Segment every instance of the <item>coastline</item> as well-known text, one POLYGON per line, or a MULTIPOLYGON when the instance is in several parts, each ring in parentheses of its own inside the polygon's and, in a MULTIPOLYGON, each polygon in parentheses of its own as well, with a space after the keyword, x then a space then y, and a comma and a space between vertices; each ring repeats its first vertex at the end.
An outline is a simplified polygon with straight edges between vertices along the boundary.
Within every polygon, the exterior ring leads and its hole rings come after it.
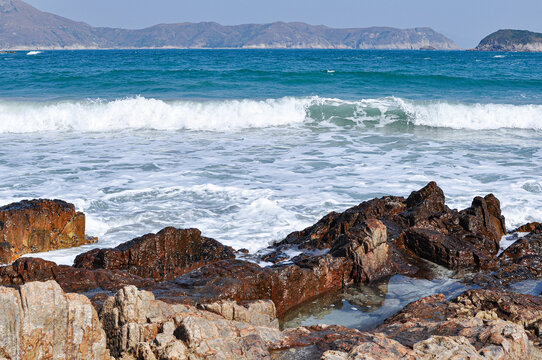
MULTIPOLYGON (((535 358, 540 355, 540 335, 536 330, 542 315, 541 297, 510 292, 512 285, 533 277, 528 271, 535 271, 540 283, 542 275, 538 267, 523 268, 524 258, 535 264, 542 260, 539 244, 542 239, 541 224, 528 224, 517 230, 529 233, 520 237, 506 231, 498 200, 492 195, 474 198, 471 207, 460 211, 450 209, 445 205, 443 192, 433 181, 407 198, 388 196, 364 202, 341 213, 331 212, 311 227, 292 233, 263 252, 251 254, 243 250, 236 251, 202 235, 199 230, 167 228, 156 234, 149 234, 111 249, 96 249, 78 256, 73 267, 61 266, 39 259, 24 257, 0 269, 0 285, 20 288, 21 298, 12 296, 10 288, 0 287, 1 301, 43 302, 43 296, 54 293, 55 300, 67 297, 73 306, 84 307, 89 312, 96 344, 92 353, 77 353, 81 358, 106 359, 108 353, 118 358, 161 356, 165 359, 209 358, 202 345, 218 350, 223 358, 231 359, 244 336, 259 340, 240 352, 242 359, 253 359, 253 350, 265 355, 290 354, 285 359, 297 359, 303 352, 322 359, 348 359, 378 344, 392 358, 431 356, 454 344, 455 351, 477 354, 487 353, 488 349, 478 340, 482 333, 499 333, 504 327, 513 332, 492 344, 509 358, 535 358), (428 260, 454 271, 456 280, 475 284, 476 290, 458 290, 449 296, 433 295, 414 301, 394 315, 362 331, 331 324, 300 327, 279 331, 277 320, 293 309, 344 289, 356 289, 357 284, 373 284, 399 274, 411 278, 432 279, 436 274, 426 266, 428 260), (244 328, 244 335, 223 335, 217 344, 212 331, 228 332, 230 328, 244 328), (516 240, 497 257, 502 236, 516 236, 516 240), (448 331, 449 327, 462 329, 466 340, 448 331), (511 313, 498 309, 506 304, 516 304, 511 313), (447 314, 445 319, 435 315, 434 307, 447 314), (270 262, 275 265, 260 267, 255 262, 270 262), (194 334, 204 329, 201 335, 173 335, 177 333, 194 334), (143 347, 148 355, 139 355, 143 347), (422 349, 421 343, 433 345, 422 349), (129 314, 146 314, 143 318, 129 314), (132 332, 126 339, 128 326, 132 332)), ((73 208, 61 202, 58 211, 48 203, 33 203, 30 207, 24 203, 0 207, 3 222, 11 226, 2 230, 5 237, 22 226, 38 230, 44 223, 38 218, 51 211, 47 218, 55 218, 54 212, 69 210, 73 216, 73 208), (29 224, 17 223, 14 219, 28 219, 29 224), (37 211, 33 215, 19 216, 29 211, 37 211)), ((57 330, 57 338, 40 337, 33 351, 49 346, 59 347, 58 339, 64 339, 66 345, 88 341, 57 330)), ((26 344, 26 329, 19 332, 8 331, 8 337, 26 344)), ((9 354, 27 350, 11 345, 2 349, 9 354)), ((9 312, 0 316, 0 325, 13 321, 9 312)), ((90 326, 81 319, 68 322, 69 326, 90 326)), ((57 326, 53 318, 37 327, 57 326)), ((22 318, 35 316, 31 305, 22 318)), ((52 316, 47 304, 41 317, 52 316)), ((62 305, 52 303, 62 313, 62 305)))

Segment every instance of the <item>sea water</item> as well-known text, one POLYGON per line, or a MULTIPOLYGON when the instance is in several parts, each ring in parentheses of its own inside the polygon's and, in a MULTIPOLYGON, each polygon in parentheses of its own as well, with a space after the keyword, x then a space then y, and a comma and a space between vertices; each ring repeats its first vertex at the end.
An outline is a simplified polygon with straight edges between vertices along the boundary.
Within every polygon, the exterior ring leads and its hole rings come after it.
POLYGON ((225 244, 256 251, 294 231, 310 225, 330 211, 340 211, 376 196, 407 195, 434 179, 443 189, 450 208, 467 208, 474 196, 494 193, 500 200, 509 229, 529 221, 542 221, 542 54, 464 52, 312 50, 136 50, 132 51, 46 51, 27 56, 27 52, 0 55, 0 205, 29 198, 58 198, 73 203, 86 214, 88 234, 99 237, 98 244, 37 255, 62 264, 72 264, 75 255, 94 247, 110 247, 168 226, 183 228, 194 227, 225 244))

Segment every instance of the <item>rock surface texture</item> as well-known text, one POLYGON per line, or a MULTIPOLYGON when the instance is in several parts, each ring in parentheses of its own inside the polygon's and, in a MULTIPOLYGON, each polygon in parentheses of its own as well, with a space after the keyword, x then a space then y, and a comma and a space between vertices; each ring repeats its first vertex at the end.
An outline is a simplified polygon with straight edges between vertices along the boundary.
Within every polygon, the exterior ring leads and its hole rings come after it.
POLYGON ((110 359, 109 352, 106 347, 106 337, 95 309, 87 298, 82 295, 64 293, 58 284, 53 281, 47 282, 34 282, 26 284, 17 289, 0 287, 0 359, 26 359, 30 360, 39 359, 110 359))
MULTIPOLYGON (((0 359, 103 359, 144 360, 256 359, 283 360, 326 359, 542 359, 542 297, 504 291, 519 281, 540 279, 542 272, 542 225, 533 223, 520 228, 522 235, 512 234, 518 240, 499 255, 501 238, 507 233, 498 200, 492 194, 474 198, 470 207, 461 211, 448 209, 442 189, 432 182, 406 198, 389 196, 364 202, 341 213, 332 212, 310 227, 292 234, 258 254, 238 252, 202 235, 199 230, 170 228, 132 240, 113 249, 97 249, 78 256, 74 266, 62 266, 40 259, 22 258, 0 269, 0 286, 0 303, 0 359), (442 295, 433 295, 411 303, 373 330, 364 332, 339 326, 318 325, 279 331, 277 318, 299 305, 327 293, 353 285, 370 283, 398 274, 424 275, 427 260, 458 271, 454 273, 487 288, 467 291, 449 301, 442 295), (262 267, 254 261, 265 261, 273 265, 262 267), (63 291, 88 295, 67 294, 63 291)), ((0 258, 12 248, 0 243, 0 258)))
POLYGON ((0 208, 0 263, 9 263, 24 254, 48 251, 52 250, 74 247, 96 241, 94 238, 85 238, 85 214, 75 211, 74 205, 60 200, 46 200, 40 199, 9 204, 0 208))
POLYGON ((96 249, 78 256, 75 260, 75 267, 79 268, 94 269, 123 270, 137 276, 159 280, 168 280, 205 265, 219 260, 230 259, 235 257, 232 249, 221 244, 216 240, 200 236, 201 232, 197 229, 190 229, 182 230, 168 227, 155 234, 149 234, 125 243, 113 249, 96 249))

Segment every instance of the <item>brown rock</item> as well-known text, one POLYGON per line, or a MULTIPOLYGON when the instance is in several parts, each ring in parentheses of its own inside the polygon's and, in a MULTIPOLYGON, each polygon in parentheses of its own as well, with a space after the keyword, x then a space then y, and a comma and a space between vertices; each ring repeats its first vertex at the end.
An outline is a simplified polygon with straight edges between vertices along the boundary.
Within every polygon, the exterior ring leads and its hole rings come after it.
POLYGON ((40 200, 20 201, 0 208, 0 241, 7 242, 11 245, 11 259, 5 263, 15 260, 23 254, 41 252, 78 246, 88 243, 89 239, 85 238, 85 217, 83 213, 75 212, 75 206, 60 200, 40 200))
POLYGON ((371 282, 387 276, 393 273, 393 268, 390 263, 389 245, 387 243, 387 230, 385 225, 377 219, 371 218, 351 228, 341 235, 336 239, 330 252, 334 257, 345 257, 350 258, 353 262, 353 270, 350 275, 355 283, 371 282))
POLYGON ((4 287, 0 287, 0 335, 0 356, 9 359, 44 359, 48 358, 61 359, 110 359, 109 352, 106 347, 106 339, 97 314, 90 302, 85 296, 74 294, 65 294, 57 283, 51 281, 43 283, 34 282, 23 285, 19 290, 4 287))
POLYGON ((200 268, 175 279, 160 284, 153 290, 157 297, 172 302, 178 302, 194 304, 215 302, 224 299, 240 302, 251 300, 270 299, 275 303, 279 317, 293 307, 327 292, 340 290, 349 280, 349 275, 352 270, 352 263, 344 258, 335 258, 329 255, 319 257, 300 259, 298 265, 284 265, 266 268, 262 268, 256 264, 238 260, 223 260, 200 268))
POLYGON ((97 249, 80 255, 76 258, 74 266, 79 268, 94 269, 123 270, 131 274, 146 278, 151 278, 155 280, 169 280, 202 266, 219 260, 235 258, 233 250, 229 247, 224 246, 215 240, 201 236, 201 232, 197 229, 190 229, 182 230, 168 227, 155 234, 149 234, 125 243, 113 249, 97 249))
POLYGON ((539 222, 532 222, 523 225, 512 231, 512 233, 520 232, 524 232, 529 233, 535 230, 535 228, 541 225, 539 222))
POLYGON ((11 244, 8 242, 0 242, 0 264, 6 264, 11 262, 11 256, 12 258, 11 249, 11 244))
MULTIPOLYGON (((498 252, 501 237, 505 234, 505 220, 501 213, 499 201, 491 194, 483 198, 479 197, 474 199, 471 207, 461 211, 451 210, 446 206, 444 193, 435 182, 431 182, 423 188, 414 192, 406 199, 399 197, 385 197, 364 202, 341 213, 331 212, 314 225, 302 231, 292 233, 274 247, 274 252, 267 256, 271 259, 284 260, 285 250, 292 247, 310 250, 342 247, 346 237, 352 239, 365 237, 363 222, 377 220, 384 224, 387 229, 388 254, 393 257, 393 261, 387 261, 395 266, 382 276, 412 271, 404 266, 405 258, 397 255, 397 249, 403 251, 407 257, 412 253, 423 258, 453 269, 472 268, 482 268, 491 266, 498 252)), ((354 273, 355 280, 360 281, 364 277, 354 273)), ((370 281, 378 271, 365 277, 370 281)), ((381 250, 381 257, 385 251, 381 250)))
MULTIPOLYGON (((447 302, 443 295, 435 295, 421 299, 408 305, 398 313, 385 321, 383 325, 374 330, 387 335, 405 345, 411 347, 416 343, 432 336, 465 336, 478 351, 488 343, 483 337, 490 333, 507 333, 510 328, 512 338, 512 342, 520 338, 520 343, 514 345, 502 343, 496 344, 511 347, 518 345, 523 348, 524 335, 539 344, 542 325, 542 297, 512 293, 501 291, 479 290, 469 290, 447 302)), ((524 349, 530 349, 529 345, 524 349)))
POLYGON ((491 270, 489 274, 478 274, 482 280, 482 284, 486 282, 494 286, 500 286, 525 280, 542 278, 542 226, 539 225, 528 235, 518 240, 505 250, 499 257, 495 265, 491 270))
POLYGON ((505 220, 501 214, 499 201, 491 194, 484 198, 476 197, 473 201, 471 207, 459 212, 449 209, 443 205, 444 197, 442 191, 434 183, 430 183, 420 191, 413 193, 407 202, 408 209, 400 215, 407 219, 412 227, 405 229, 404 243, 406 247, 421 257, 452 269, 473 268, 481 268, 489 266, 494 259, 498 252, 501 238, 505 233, 505 220))

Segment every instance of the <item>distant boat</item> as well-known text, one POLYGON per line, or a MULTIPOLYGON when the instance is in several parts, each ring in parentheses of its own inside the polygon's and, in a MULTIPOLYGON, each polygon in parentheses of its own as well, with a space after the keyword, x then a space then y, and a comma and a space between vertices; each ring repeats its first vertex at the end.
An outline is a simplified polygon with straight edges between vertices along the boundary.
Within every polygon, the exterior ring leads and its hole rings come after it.
POLYGON ((26 54, 29 55, 37 55, 43 53, 40 51, 30 51, 26 54))
POLYGON ((14 54, 17 52, 13 51, 4 51, 0 50, 0 54, 14 54))

